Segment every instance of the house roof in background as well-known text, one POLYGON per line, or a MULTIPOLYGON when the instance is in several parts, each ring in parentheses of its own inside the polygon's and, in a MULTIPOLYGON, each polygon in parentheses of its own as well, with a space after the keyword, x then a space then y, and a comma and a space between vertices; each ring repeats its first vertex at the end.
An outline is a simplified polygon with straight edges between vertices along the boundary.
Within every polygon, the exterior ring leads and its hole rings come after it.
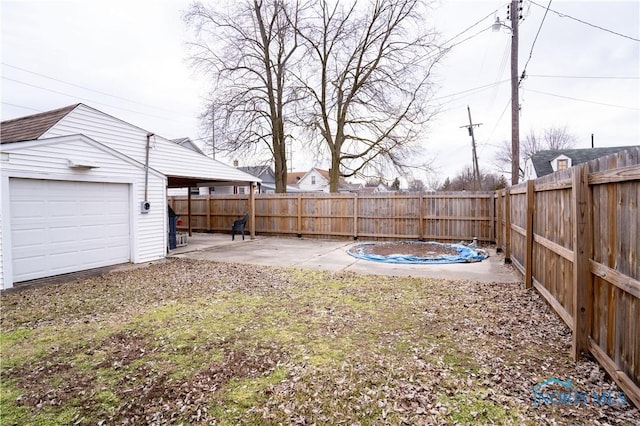
POLYGON ((20 142, 38 139, 41 136, 54 125, 80 104, 74 104, 65 107, 45 112, 27 116, 5 121, 0 123, 0 143, 20 142))
POLYGON ((184 138, 172 139, 171 141, 179 145, 192 150, 193 151, 203 155, 207 155, 202 151, 202 149, 195 144, 189 137, 182 137, 184 138))
POLYGON ((274 174, 270 166, 266 165, 259 166, 249 166, 237 167, 237 169, 254 176, 262 179, 263 185, 266 183, 275 183, 274 174))
POLYGON ((308 172, 288 172, 287 175, 287 185, 294 185, 298 184, 299 180, 303 178, 308 172))
POLYGON ((545 176, 554 172, 550 163, 560 155, 564 155, 572 159, 572 166, 580 164, 605 156, 617 153, 633 147, 634 146, 620 146, 618 147, 605 147, 593 148, 575 149, 553 150, 545 150, 535 153, 531 158, 537 177, 545 176))

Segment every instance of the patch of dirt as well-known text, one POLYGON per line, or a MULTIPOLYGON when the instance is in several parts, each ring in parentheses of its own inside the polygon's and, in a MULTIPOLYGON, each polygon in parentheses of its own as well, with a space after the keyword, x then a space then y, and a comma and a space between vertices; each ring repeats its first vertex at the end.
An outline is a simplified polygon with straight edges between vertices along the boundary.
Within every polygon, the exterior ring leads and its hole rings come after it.
MULTIPOLYGON (((146 365, 137 368, 135 372, 127 376, 119 385, 117 395, 124 401, 115 414, 107 417, 105 424, 171 424, 185 419, 189 424, 215 421, 208 412, 212 399, 216 400, 216 392, 231 380, 239 380, 269 375, 283 358, 283 354, 276 348, 256 347, 251 352, 240 350, 225 350, 224 359, 212 364, 189 379, 179 380, 174 379, 165 374, 159 374, 146 365)), ((225 400, 218 400, 217 404, 224 404, 225 400)))
POLYGON ((387 242, 363 245, 361 246, 363 254, 373 254, 383 256, 387 256, 395 254, 399 254, 423 258, 434 258, 443 255, 457 255, 458 253, 456 249, 446 245, 429 242, 412 242, 400 241, 398 242, 387 242))

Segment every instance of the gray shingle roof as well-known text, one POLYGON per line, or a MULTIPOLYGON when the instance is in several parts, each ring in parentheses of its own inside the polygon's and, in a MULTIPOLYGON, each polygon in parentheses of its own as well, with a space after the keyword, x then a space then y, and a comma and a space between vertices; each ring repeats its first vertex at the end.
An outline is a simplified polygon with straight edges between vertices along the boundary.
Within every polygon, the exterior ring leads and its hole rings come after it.
POLYGON ((618 153, 634 146, 620 146, 618 147, 604 147, 579 149, 547 150, 539 151, 531 157, 532 162, 536 172, 537 177, 545 176, 554 172, 550 162, 562 154, 571 158, 571 165, 574 166, 580 164, 605 156, 618 153))
POLYGON ((195 144, 189 137, 181 137, 183 138, 172 139, 171 141, 186 148, 190 149, 200 154, 205 155, 206 155, 202 150, 202 149, 195 144))
POLYGON ((261 166, 252 166, 238 167, 238 169, 244 172, 254 176, 262 179, 263 183, 275 183, 274 174, 271 170, 270 166, 266 165, 261 166))
POLYGON ((0 122, 0 143, 5 143, 25 141, 38 139, 41 136, 54 125, 80 104, 76 104, 50 111, 0 122))

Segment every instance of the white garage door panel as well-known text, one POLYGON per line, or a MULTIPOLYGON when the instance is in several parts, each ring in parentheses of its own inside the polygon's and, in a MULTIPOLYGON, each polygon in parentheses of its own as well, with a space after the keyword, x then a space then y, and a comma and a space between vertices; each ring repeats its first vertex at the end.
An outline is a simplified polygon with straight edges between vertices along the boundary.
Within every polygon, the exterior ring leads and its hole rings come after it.
POLYGON ((15 282, 126 262, 130 261, 130 228, 129 187, 125 184, 57 181, 28 179, 11 179, 10 183, 13 272, 15 282))

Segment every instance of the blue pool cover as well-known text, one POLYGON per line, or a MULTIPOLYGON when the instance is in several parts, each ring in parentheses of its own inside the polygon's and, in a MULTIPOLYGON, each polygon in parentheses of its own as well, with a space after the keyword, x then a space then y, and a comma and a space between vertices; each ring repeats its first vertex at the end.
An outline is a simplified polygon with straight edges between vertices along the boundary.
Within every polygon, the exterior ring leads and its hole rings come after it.
POLYGON ((456 250, 457 254, 453 255, 449 254, 435 254, 431 257, 419 257, 403 254, 377 255, 379 254, 366 253, 366 248, 378 245, 384 245, 389 243, 379 242, 368 242, 355 244, 347 250, 348 254, 356 258, 379 262, 402 264, 439 264, 479 262, 489 257, 488 253, 483 250, 466 246, 462 244, 447 244, 436 242, 423 242, 409 241, 402 244, 437 245, 447 248, 451 248, 456 250))

